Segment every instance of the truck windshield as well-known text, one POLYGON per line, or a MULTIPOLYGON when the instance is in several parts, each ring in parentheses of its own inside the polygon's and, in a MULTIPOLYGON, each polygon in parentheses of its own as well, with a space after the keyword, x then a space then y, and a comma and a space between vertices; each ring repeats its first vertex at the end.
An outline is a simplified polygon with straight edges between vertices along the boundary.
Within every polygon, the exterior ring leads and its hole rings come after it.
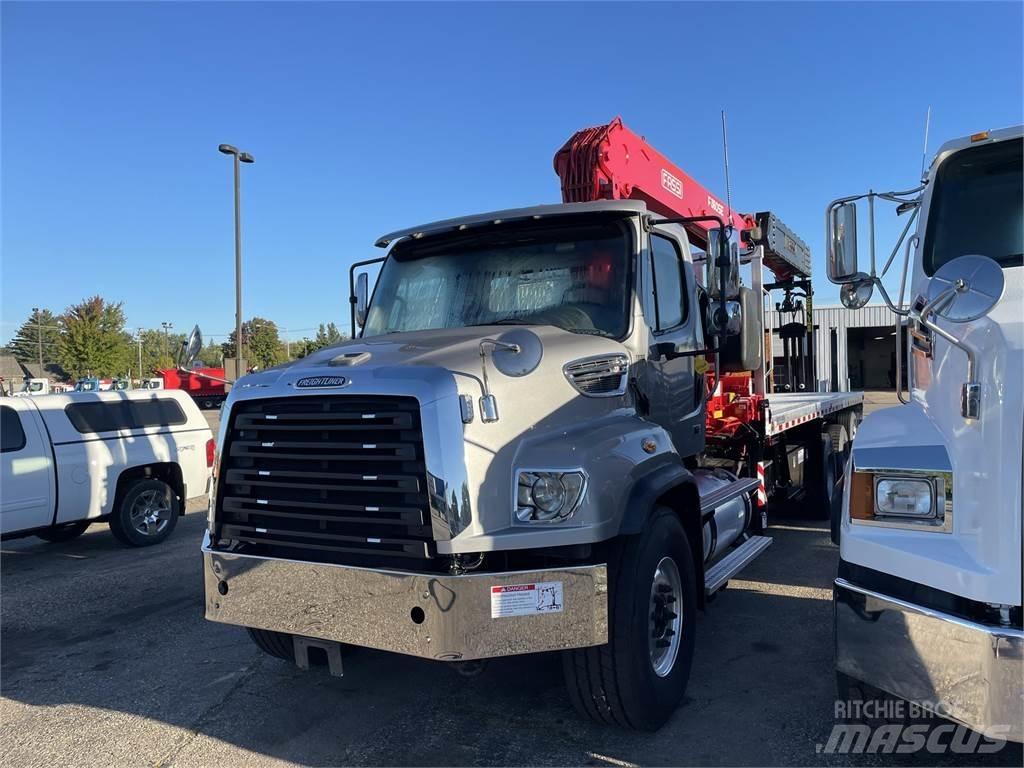
POLYGON ((978 254, 992 258, 1005 268, 1024 264, 1024 154, 1024 140, 1013 139, 966 149, 953 155, 942 164, 937 172, 925 240, 923 262, 926 273, 932 275, 940 266, 961 255, 978 254))
POLYGON ((573 332, 621 338, 627 331, 629 284, 629 242, 624 224, 618 221, 562 229, 522 228, 426 242, 410 241, 395 246, 383 267, 374 295, 364 332, 365 337, 395 332, 507 323, 552 325, 573 332))

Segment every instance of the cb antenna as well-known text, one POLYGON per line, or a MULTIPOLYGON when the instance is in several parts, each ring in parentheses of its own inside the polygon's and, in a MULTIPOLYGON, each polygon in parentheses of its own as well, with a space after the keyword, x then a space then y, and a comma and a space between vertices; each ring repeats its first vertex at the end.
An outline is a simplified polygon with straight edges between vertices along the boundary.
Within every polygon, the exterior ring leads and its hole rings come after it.
POLYGON ((731 207, 731 190, 729 170, 728 144, 727 135, 726 111, 722 109, 721 114, 723 143, 724 165, 728 215, 730 219, 732 214, 731 207))
POLYGON ((921 167, 921 179, 923 184, 925 173, 927 160, 928 142, 930 122, 931 112, 930 104, 927 110, 924 137, 924 143, 921 167))

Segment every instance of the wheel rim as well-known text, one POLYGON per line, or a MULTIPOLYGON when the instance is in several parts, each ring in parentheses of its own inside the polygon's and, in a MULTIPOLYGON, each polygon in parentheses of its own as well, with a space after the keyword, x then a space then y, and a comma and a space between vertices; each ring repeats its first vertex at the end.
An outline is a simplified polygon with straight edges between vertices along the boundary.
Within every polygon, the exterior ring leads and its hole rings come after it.
POLYGON ((649 649, 652 668, 659 677, 666 677, 673 669, 681 643, 683 610, 681 581, 677 565, 671 557, 662 557, 655 570, 651 589, 649 627, 649 649))
POLYGON ((133 503, 130 513, 132 527, 141 534, 147 536, 154 536, 166 529, 171 517, 170 504, 165 494, 156 490, 150 490, 142 493, 133 503))

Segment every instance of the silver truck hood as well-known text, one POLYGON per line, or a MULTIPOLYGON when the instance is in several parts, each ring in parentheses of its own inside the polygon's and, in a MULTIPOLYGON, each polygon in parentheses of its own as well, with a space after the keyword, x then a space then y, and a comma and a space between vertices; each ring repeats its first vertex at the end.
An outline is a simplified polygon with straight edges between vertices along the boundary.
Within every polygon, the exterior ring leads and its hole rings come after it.
POLYGON ((616 341, 600 337, 572 333, 550 326, 493 325, 486 326, 397 333, 362 339, 354 339, 323 349, 291 363, 246 376, 238 382, 238 389, 267 389, 294 382, 303 376, 343 376, 355 379, 385 373, 388 368, 403 367, 407 377, 417 367, 436 369, 477 377, 481 375, 480 341, 484 339, 494 339, 514 329, 527 328, 539 337, 543 346, 543 355, 536 371, 522 378, 507 377, 496 371, 488 353, 488 378, 492 389, 497 393, 511 385, 562 376, 562 368, 567 362, 589 356, 624 352, 624 347, 616 341))

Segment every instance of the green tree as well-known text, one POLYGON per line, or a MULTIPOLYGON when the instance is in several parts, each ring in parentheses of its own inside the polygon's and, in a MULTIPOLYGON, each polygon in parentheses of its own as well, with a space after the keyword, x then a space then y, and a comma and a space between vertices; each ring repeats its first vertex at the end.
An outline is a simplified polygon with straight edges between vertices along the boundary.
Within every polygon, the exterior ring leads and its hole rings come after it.
POLYGON ((88 374, 99 376, 123 375, 132 365, 132 338, 125 330, 125 317, 122 303, 111 303, 97 295, 69 307, 60 318, 61 333, 58 344, 57 361, 72 378, 88 374))
POLYGON ((32 313, 16 332, 7 346, 8 351, 20 362, 37 363, 41 346, 43 365, 55 362, 61 330, 58 317, 47 308, 32 313))
POLYGON ((207 342, 200 351, 197 359, 202 362, 205 366, 214 367, 222 366, 224 357, 222 345, 211 342, 207 342))
MULTIPOLYGON (((248 367, 266 368, 287 360, 284 346, 281 342, 277 326, 273 321, 258 317, 254 317, 242 324, 242 336, 243 350, 246 354, 248 367)), ((221 346, 224 357, 235 357, 236 335, 233 330, 229 336, 228 341, 221 346)))
POLYGON ((304 336, 302 339, 292 342, 291 347, 292 354, 296 358, 302 358, 310 354, 319 348, 314 340, 304 336))
POLYGON ((315 340, 317 350, 318 349, 339 343, 348 337, 341 333, 333 321, 326 324, 320 323, 315 340))
POLYGON ((131 369, 143 377, 152 376, 155 371, 168 369, 175 366, 179 349, 185 338, 184 334, 176 333, 167 333, 162 329, 139 329, 132 339, 132 358, 131 369), (142 367, 140 372, 136 371, 139 367, 138 354, 139 356, 139 339, 141 339, 142 367))
POLYGON ((326 324, 320 323, 314 340, 307 337, 291 343, 293 357, 302 358, 322 348, 337 344, 348 339, 347 335, 342 333, 332 321, 326 324))

